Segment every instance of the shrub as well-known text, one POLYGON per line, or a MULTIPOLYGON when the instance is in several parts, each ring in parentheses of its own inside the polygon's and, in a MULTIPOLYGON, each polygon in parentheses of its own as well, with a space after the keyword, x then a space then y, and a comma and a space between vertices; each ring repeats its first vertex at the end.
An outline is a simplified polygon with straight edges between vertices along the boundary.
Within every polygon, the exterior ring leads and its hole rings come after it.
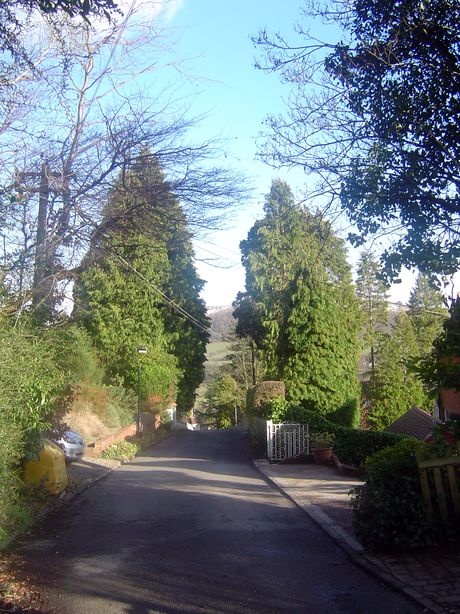
POLYGON ((332 422, 345 426, 355 428, 359 426, 360 418, 360 407, 357 398, 352 399, 345 403, 335 411, 328 414, 328 419, 332 422))
POLYGON ((5 420, 4 416, 0 412, 0 546, 2 546, 10 531, 19 524, 18 514, 21 513, 20 496, 21 492, 21 482, 19 476, 19 469, 20 461, 23 455, 23 443, 19 429, 5 420))
POLYGON ((133 459, 140 450, 139 444, 132 442, 124 441, 114 443, 104 450, 102 454, 102 458, 118 460, 123 461, 127 461, 133 459))
POLYGON ((256 384, 256 385, 251 391, 248 398, 248 412, 260 417, 265 418, 268 416, 266 414, 267 404, 274 400, 283 402, 285 395, 285 386, 283 381, 263 381, 256 384))
POLYGON ((107 425, 110 427, 125 426, 133 422, 134 417, 136 410, 137 399, 134 392, 120 386, 110 386, 108 387, 110 401, 109 401, 106 412, 107 416, 107 425))
POLYGON ((343 463, 358 467, 365 464, 366 458, 389 446, 393 446, 405 437, 400 435, 387 432, 369 431, 345 427, 332 422, 320 414, 296 404, 284 402, 273 401, 265 405, 266 409, 272 417, 275 422, 289 421, 309 425, 310 432, 329 432, 335 436, 334 451, 343 463))
POLYGON ((389 447, 393 447, 399 442, 407 437, 395 433, 355 429, 344 427, 338 427, 338 432, 336 436, 336 441, 334 445, 334 452, 343 463, 358 467, 363 465, 367 465, 366 459, 378 452, 389 447))
POLYGON ((104 369, 100 364, 93 346, 89 335, 86 330, 74 324, 70 325, 54 328, 50 333, 55 348, 56 360, 61 370, 65 372, 69 381, 74 383, 81 382, 94 385, 98 385, 102 384, 104 377, 104 369))
POLYGON ((366 461, 366 482, 354 489, 351 504, 355 513, 354 525, 357 536, 365 547, 375 550, 405 549, 431 545, 439 540, 439 529, 429 518, 426 512, 421 493, 415 455, 417 451, 426 448, 426 443, 406 438, 390 448, 383 449, 366 461))

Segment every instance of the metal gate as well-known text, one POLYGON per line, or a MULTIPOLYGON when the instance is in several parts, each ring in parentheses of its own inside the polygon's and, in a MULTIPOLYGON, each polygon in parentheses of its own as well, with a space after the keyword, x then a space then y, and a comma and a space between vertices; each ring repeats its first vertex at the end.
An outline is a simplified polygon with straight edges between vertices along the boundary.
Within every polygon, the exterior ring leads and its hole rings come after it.
POLYGON ((296 457, 303 454, 309 454, 309 434, 308 425, 304 425, 296 423, 287 423, 289 422, 275 424, 271 421, 267 421, 267 455, 269 460, 282 460, 296 457))

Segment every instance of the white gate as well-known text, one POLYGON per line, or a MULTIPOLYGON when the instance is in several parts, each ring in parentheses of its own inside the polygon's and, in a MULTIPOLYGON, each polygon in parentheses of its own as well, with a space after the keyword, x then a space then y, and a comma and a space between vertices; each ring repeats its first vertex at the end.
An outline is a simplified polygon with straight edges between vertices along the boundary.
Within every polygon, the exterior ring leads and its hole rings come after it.
POLYGON ((282 460, 296 457, 303 454, 309 454, 309 434, 308 425, 304 425, 296 423, 287 423, 289 422, 275 424, 271 421, 267 421, 267 455, 269 460, 282 460))

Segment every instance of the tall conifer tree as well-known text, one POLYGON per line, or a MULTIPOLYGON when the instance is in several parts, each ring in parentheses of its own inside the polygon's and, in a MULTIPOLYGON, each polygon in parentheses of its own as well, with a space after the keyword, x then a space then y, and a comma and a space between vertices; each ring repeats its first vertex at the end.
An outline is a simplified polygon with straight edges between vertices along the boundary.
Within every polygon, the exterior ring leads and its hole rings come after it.
POLYGON ((137 366, 136 346, 145 345, 150 349, 148 355, 143 359, 145 379, 149 379, 149 392, 165 399, 173 395, 178 401, 180 410, 190 409, 193 404, 195 390, 202 380, 207 336, 205 306, 199 295, 202 285, 193 264, 194 255, 185 218, 179 203, 171 192, 156 159, 146 151, 142 151, 133 166, 121 176, 106 207, 102 221, 95 233, 92 248, 85 261, 85 269, 76 288, 76 317, 82 319, 94 337, 96 344, 106 361, 109 374, 122 377, 127 385, 134 386, 137 366))
POLYGON ((379 337, 387 324, 388 316, 388 310, 387 295, 388 287, 380 277, 381 268, 379 262, 370 251, 365 251, 361 256, 358 266, 356 285, 356 290, 360 305, 362 314, 362 335, 365 354, 369 353, 370 375, 371 381, 375 374, 376 350, 379 337))
POLYGON ((429 277, 421 273, 417 277, 416 284, 410 296, 409 303, 409 314, 413 322, 419 348, 420 354, 428 354, 432 349, 434 340, 440 335, 443 329, 443 322, 448 317, 448 312, 444 305, 442 295, 432 282, 429 277))
POLYGON ((391 332, 382 336, 379 342, 375 377, 371 382, 371 408, 368 415, 368 420, 371 426, 377 429, 384 429, 413 406, 428 410, 431 404, 426 391, 421 381, 411 368, 411 364, 418 355, 418 347, 416 335, 411 319, 405 312, 401 312, 397 317, 391 332))
POLYGON ((273 182, 264 207, 265 217, 255 223, 241 247, 243 264, 246 270, 246 292, 240 295, 235 312, 237 319, 244 318, 240 331, 250 335, 258 345, 266 368, 266 378, 286 380, 288 398, 306 404, 320 412, 332 414, 342 408, 353 410, 340 416, 343 422, 352 423, 356 421, 359 390, 357 380, 358 334, 359 324, 357 302, 351 282, 351 276, 343 244, 333 233, 329 225, 321 217, 301 210, 295 203, 291 190, 285 182, 278 180, 273 182), (253 319, 250 323, 248 313, 253 319))

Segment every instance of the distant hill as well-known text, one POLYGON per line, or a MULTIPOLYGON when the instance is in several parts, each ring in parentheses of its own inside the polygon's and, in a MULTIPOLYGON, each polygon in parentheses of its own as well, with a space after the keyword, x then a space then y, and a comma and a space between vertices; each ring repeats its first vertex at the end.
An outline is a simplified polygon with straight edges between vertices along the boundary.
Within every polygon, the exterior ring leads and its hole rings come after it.
POLYGON ((222 341, 224 337, 227 340, 233 337, 235 332, 236 321, 232 314, 233 310, 233 306, 225 306, 223 307, 208 307, 207 314, 211 321, 211 333, 210 342, 222 341))

